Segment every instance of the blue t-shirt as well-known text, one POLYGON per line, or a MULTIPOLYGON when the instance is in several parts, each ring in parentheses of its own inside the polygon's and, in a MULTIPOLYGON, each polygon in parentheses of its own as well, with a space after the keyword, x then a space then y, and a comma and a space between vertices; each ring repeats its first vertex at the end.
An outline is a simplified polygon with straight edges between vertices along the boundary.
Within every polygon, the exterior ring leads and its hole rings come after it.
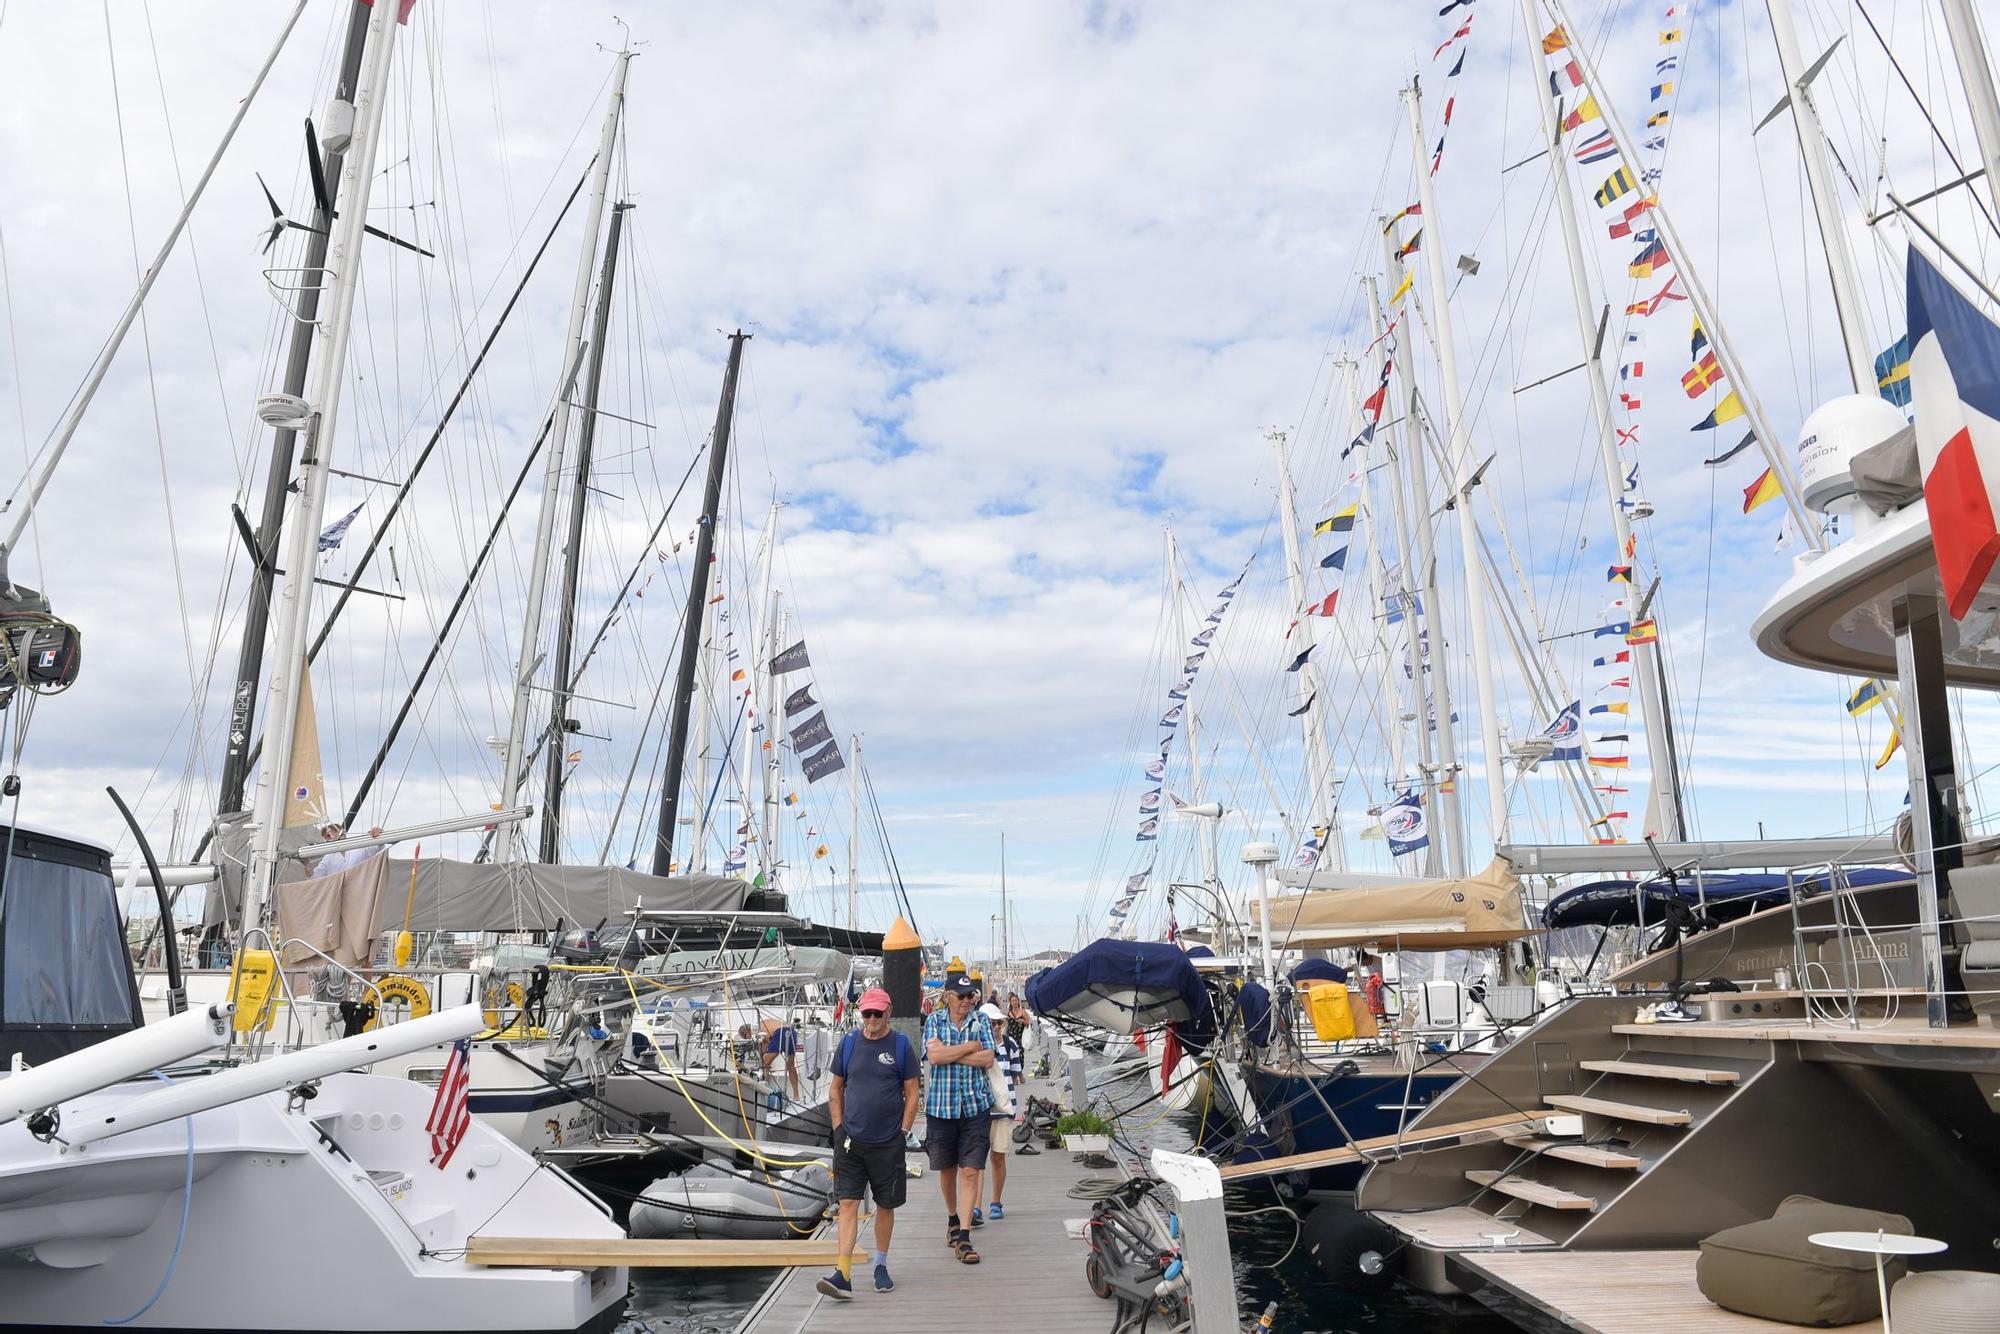
POLYGON ((903 1033, 892 1031, 881 1039, 870 1040, 857 1030, 843 1037, 831 1064, 831 1074, 844 1080, 842 1128, 858 1142, 878 1144, 901 1139, 905 1082, 919 1077, 915 1046, 903 1033))

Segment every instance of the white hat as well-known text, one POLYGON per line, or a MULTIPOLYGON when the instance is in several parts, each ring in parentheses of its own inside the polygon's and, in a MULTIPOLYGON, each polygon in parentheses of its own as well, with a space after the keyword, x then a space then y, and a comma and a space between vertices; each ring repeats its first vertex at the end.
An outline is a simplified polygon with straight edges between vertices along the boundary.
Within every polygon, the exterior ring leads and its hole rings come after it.
POLYGON ((1006 1016, 997 1005, 989 1002, 979 1006, 979 1013, 992 1020, 1004 1020, 1006 1016))

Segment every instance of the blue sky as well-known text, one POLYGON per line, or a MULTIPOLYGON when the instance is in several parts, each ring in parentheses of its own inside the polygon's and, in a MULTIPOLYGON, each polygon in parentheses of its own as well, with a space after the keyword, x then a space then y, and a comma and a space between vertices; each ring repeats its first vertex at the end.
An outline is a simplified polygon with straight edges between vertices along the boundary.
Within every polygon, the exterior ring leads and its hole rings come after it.
MULTIPOLYGON (((1257 554, 1203 686, 1226 881, 1243 887, 1235 849, 1302 806, 1305 786, 1287 702, 1268 427, 1288 428, 1303 509, 1337 491, 1351 399, 1331 395, 1336 357, 1369 355, 1358 278, 1380 268, 1375 214, 1407 204, 1414 184, 1398 87, 1419 70, 1434 140, 1449 27, 1422 7, 1029 4, 981 9, 884 3, 654 13, 641 26, 618 182, 636 206, 605 391, 613 409, 656 429, 606 422, 583 601, 600 617, 711 422, 728 328, 754 332, 739 408, 728 559, 734 608, 754 602, 754 539, 771 499, 784 501, 777 573, 837 733, 859 732, 896 856, 926 931, 984 949, 1005 831, 1019 945, 1066 944, 1150 855, 1162 876, 1193 866, 1187 831, 1135 846, 1137 783, 1165 697, 1161 529, 1177 530, 1201 607, 1257 554)), ((148 311, 152 370, 136 337, 117 366, 39 525, 42 579, 87 635, 85 681, 36 713, 22 816, 111 834, 103 784, 135 794, 153 836, 185 852, 204 821, 244 574, 227 507, 256 494, 265 441, 250 419, 286 318, 261 275, 259 170, 294 214, 307 211, 297 122, 322 102, 338 5, 313 5, 148 311)), ((498 16, 425 2, 406 37, 377 207, 439 249, 438 262, 372 255, 341 450, 356 472, 398 478, 588 154, 616 28, 608 4, 518 6, 498 16)), ((0 459, 47 433, 132 284, 132 240, 148 252, 204 158, 275 32, 267 11, 115 15, 15 0, 0 21, 0 74, 17 93, 0 117, 11 353, 0 365, 0 459)), ((1551 634, 1599 624, 1610 541, 1579 377, 1514 392, 1577 361, 1573 317, 1541 164, 1501 173, 1539 147, 1537 81, 1512 4, 1481 0, 1428 236, 1482 261, 1452 299, 1472 444, 1551 634)), ((1711 836, 1866 829, 1901 805, 1900 771, 1872 772, 1885 722, 1839 711, 1851 684, 1770 666, 1748 646, 1749 618, 1790 569, 1772 510, 1738 514, 1751 463, 1708 471, 1675 380, 1686 364, 1684 315, 1649 322, 1643 564, 1656 568, 1699 832, 1711 836)), ((1844 386, 1836 335, 1788 120, 1749 135, 1780 87, 1759 5, 1695 6, 1663 191, 1780 435, 1844 386)), ((410 515, 392 532, 404 601, 361 608, 317 679, 334 794, 351 790, 548 404, 577 244, 573 219, 552 248, 410 515)), ((529 535, 516 516, 490 583, 365 817, 391 824, 481 808, 492 797, 529 535)), ((668 561, 594 663, 568 855, 596 857, 672 634, 685 573, 668 561)), ((1866 33, 1849 35, 1824 81, 1830 135, 1868 204, 1949 176, 1866 33)), ((1627 120, 1644 115, 1659 16, 1585 4, 1574 15, 1627 120)), ((1384 856, 1358 834, 1391 778, 1380 735, 1353 724, 1335 746, 1355 863, 1384 856)), ((1863 226, 1859 197, 1846 212, 1879 342, 1898 331, 1901 235, 1863 226)), ((839 779, 805 795, 831 855, 810 865, 810 908, 846 870, 847 791, 839 779)), ((1912 19, 1889 37, 1941 92, 1935 112, 1962 155, 1972 147, 1938 53, 1912 19)), ((1443 661, 1478 765, 1463 612, 1447 572, 1443 661)), ((1635 284, 1585 202, 1597 298, 1621 308, 1635 284)), ((1513 808, 1530 831, 1578 834, 1540 781, 1513 808)), ((1845 30, 1844 5, 1798 3, 1802 42, 1817 51, 1845 30)), ((1356 720, 1374 667, 1332 662, 1325 687, 1356 720)), ((863 838, 864 919, 887 920, 881 842, 863 838)), ((1545 723, 1502 669, 1501 724, 1515 738, 1545 723)), ((1961 194, 1932 206, 1931 219, 1984 257, 1961 194)), ((356 533, 374 530, 383 497, 358 482, 329 508, 369 502, 356 533)), ((1440 400, 1433 358, 1419 349, 1421 392, 1440 400)), ((1556 652, 1582 682, 1584 639, 1556 652)), ((1440 568, 1458 564, 1447 522, 1440 568)))

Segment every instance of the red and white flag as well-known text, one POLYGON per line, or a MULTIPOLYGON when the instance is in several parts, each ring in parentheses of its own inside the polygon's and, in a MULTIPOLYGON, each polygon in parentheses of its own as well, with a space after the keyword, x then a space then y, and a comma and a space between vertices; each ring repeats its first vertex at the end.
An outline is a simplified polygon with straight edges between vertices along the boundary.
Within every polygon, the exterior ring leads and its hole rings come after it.
POLYGON ((455 1042, 439 1083, 426 1127, 431 1137, 430 1161, 440 1170, 445 1169, 469 1127, 469 1040, 462 1038, 455 1042))
POLYGON ((1940 582, 1950 614, 1956 619, 1966 616, 2000 552, 2000 530, 1994 517, 2000 510, 2000 390, 2000 330, 1912 246, 1906 270, 1910 378, 1915 431, 1940 582))

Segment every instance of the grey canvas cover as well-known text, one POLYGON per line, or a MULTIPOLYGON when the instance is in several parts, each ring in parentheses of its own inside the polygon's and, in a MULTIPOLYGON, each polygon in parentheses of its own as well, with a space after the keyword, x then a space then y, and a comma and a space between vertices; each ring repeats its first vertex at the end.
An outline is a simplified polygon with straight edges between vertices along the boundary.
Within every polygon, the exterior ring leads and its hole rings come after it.
POLYGON ((1862 450, 1849 460, 1849 470, 1859 497, 1876 515, 1885 515, 1913 503, 1923 496, 1923 475, 1913 427, 1907 427, 1881 442, 1862 450))

